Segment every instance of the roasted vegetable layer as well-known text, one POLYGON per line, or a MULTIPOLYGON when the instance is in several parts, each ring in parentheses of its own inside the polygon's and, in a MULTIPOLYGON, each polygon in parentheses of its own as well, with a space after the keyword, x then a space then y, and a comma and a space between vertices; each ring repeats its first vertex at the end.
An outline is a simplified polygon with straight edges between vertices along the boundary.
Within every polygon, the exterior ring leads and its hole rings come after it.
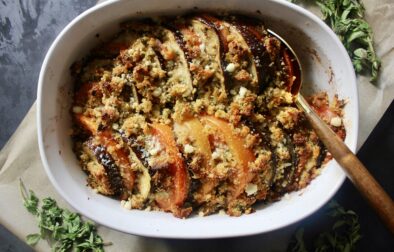
MULTIPOLYGON (((74 101, 71 111, 74 121, 73 135, 74 149, 83 169, 88 175, 88 184, 99 193, 120 199, 124 207, 130 209, 149 209, 170 212, 176 217, 185 218, 195 211, 203 216, 223 210, 233 216, 254 212, 252 206, 258 201, 267 202, 276 200, 286 193, 303 188, 318 174, 320 168, 329 158, 324 147, 306 122, 303 113, 295 107, 293 94, 299 87, 299 71, 294 63, 293 55, 275 38, 269 35, 260 20, 231 15, 219 16, 203 13, 189 15, 184 17, 134 21, 121 24, 121 31, 111 40, 95 48, 85 59, 75 63, 72 67, 75 83, 74 101)), ((342 121, 342 102, 336 98, 330 103, 325 92, 310 97, 311 105, 341 137, 346 137, 342 121)))

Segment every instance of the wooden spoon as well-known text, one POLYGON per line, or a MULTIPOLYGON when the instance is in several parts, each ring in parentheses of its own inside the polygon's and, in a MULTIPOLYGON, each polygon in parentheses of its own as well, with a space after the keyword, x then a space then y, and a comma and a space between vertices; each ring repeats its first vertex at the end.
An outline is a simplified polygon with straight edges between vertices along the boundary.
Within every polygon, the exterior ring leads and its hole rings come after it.
POLYGON ((291 56, 296 60, 291 60, 294 67, 295 82, 291 87, 291 93, 296 96, 296 104, 299 109, 303 110, 308 120, 315 131, 328 150, 343 169, 348 177, 373 208, 378 215, 389 230, 394 234, 394 202, 374 178, 360 161, 344 143, 331 129, 313 110, 303 96, 299 93, 302 82, 302 69, 299 59, 290 45, 281 37, 272 31, 268 30, 269 33, 280 40, 285 45, 292 55, 291 56))

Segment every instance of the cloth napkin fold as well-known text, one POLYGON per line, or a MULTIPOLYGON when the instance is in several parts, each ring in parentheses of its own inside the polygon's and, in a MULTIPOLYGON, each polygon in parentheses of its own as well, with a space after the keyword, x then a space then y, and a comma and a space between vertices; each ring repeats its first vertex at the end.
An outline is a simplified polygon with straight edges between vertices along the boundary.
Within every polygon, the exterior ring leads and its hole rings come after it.
MULTIPOLYGON (((34 216, 30 215, 23 206, 19 191, 19 177, 23 180, 26 186, 35 191, 39 198, 50 197, 55 198, 60 206, 72 209, 60 196, 51 184, 44 171, 39 155, 36 128, 36 107, 34 103, 23 121, 0 153, 0 223, 23 240, 26 235, 38 231, 37 222, 34 216)), ((394 3, 389 0, 374 1, 370 0, 365 0, 366 16, 374 31, 378 55, 382 58, 382 71, 379 86, 373 86, 366 77, 358 77, 360 104, 360 116, 359 147, 363 143, 394 97, 394 82, 392 78, 392 69, 394 69, 394 33, 389 31, 394 31, 394 3)), ((266 234, 240 238, 204 240, 176 240, 145 238, 122 233, 100 226, 98 231, 105 241, 110 241, 115 244, 106 248, 107 251, 196 251, 204 250, 217 251, 266 251, 282 251, 286 248, 288 239, 294 230, 295 225, 266 234)), ((49 247, 46 241, 42 241, 34 248, 39 251, 48 251, 49 247)))

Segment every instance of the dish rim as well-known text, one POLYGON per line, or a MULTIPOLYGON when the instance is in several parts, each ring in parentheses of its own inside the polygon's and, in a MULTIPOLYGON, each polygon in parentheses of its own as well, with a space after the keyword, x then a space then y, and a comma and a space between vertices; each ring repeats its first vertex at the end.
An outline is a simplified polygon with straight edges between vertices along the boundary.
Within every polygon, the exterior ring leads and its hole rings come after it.
MULTIPOLYGON (((337 179, 335 184, 333 184, 330 191, 327 195, 326 199, 319 202, 319 204, 315 204, 297 217, 285 224, 279 225, 264 231, 252 231, 239 233, 234 232, 230 235, 225 234, 207 235, 202 234, 197 236, 193 236, 186 234, 183 236, 174 236, 161 233, 145 232, 137 232, 133 233, 108 222, 97 220, 93 214, 78 205, 66 192, 57 182, 51 170, 46 154, 43 136, 42 110, 43 102, 42 96, 44 84, 44 77, 48 68, 48 63, 59 42, 69 29, 75 25, 87 16, 109 5, 119 2, 118 0, 110 0, 100 3, 85 11, 72 20, 57 36, 48 50, 42 65, 39 76, 37 92, 37 128, 39 151, 42 162, 47 175, 52 184, 60 195, 75 209, 80 213, 98 223, 113 229, 126 233, 148 237, 186 239, 204 239, 245 236, 269 232, 288 226, 309 216, 315 212, 330 200, 343 183, 346 177, 345 173, 342 173, 340 178, 337 179)), ((347 55, 346 60, 346 65, 352 64, 347 52, 337 36, 322 20, 307 10, 294 4, 284 1, 271 0, 271 1, 293 10, 301 14, 306 16, 310 19, 319 24, 322 29, 332 37, 336 44, 340 49, 342 54, 347 55)), ((359 127, 359 109, 358 90, 356 85, 355 94, 358 100, 352 101, 354 105, 356 122, 352 121, 352 123, 356 123, 358 127, 354 127, 354 138, 348 144, 349 148, 354 152, 356 150, 359 127)), ((357 84, 354 69, 352 66, 353 71, 348 73, 350 78, 357 84)))

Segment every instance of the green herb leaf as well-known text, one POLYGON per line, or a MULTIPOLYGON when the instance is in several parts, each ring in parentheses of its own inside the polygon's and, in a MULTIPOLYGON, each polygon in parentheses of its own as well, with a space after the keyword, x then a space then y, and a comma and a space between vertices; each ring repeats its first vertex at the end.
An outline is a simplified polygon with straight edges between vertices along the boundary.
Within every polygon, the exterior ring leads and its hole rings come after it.
MULTIPOLYGON (((319 252, 338 251, 346 251, 350 252, 355 250, 356 243, 361 239, 360 230, 360 226, 357 215, 354 211, 346 210, 333 200, 328 204, 327 211, 327 215, 334 219, 331 229, 323 232, 312 240, 315 240, 313 249, 309 251, 319 252)), ((303 236, 304 232, 303 227, 294 234, 287 251, 294 252, 307 252, 308 250, 305 245, 303 236)))
POLYGON ((24 185, 21 179, 20 180, 20 190, 23 201, 23 203, 26 209, 31 213, 35 215, 37 215, 38 209, 38 205, 39 199, 35 196, 34 192, 30 190, 28 191, 24 185))
MULTIPOLYGON (((370 81, 376 84, 381 66, 381 62, 375 51, 373 43, 373 34, 371 28, 364 18, 365 8, 360 0, 310 0, 307 2, 315 2, 320 9, 326 23, 331 27, 341 40, 348 52, 354 66, 356 73, 361 74, 369 74, 371 77, 370 81)), ((290 1, 293 2, 300 2, 298 1, 290 1)))
POLYGON ((296 232, 293 239, 290 242, 288 251, 291 252, 307 252, 307 250, 304 241, 304 230, 305 229, 301 228, 296 231, 296 232))
POLYGON ((26 240, 27 244, 31 245, 32 246, 36 245, 40 239, 41 238, 40 234, 29 234, 28 236, 27 234, 26 240))
POLYGON ((27 191, 22 181, 20 181, 20 188, 25 207, 31 213, 37 216, 38 222, 38 226, 40 230, 40 234, 31 234, 26 237, 26 240, 29 245, 34 246, 42 238, 48 240, 52 247, 52 251, 60 252, 61 251, 96 251, 94 252, 104 251, 103 246, 110 245, 113 243, 104 243, 102 238, 97 233, 96 225, 88 221, 83 221, 79 214, 70 211, 59 207, 54 199, 50 198, 44 198, 41 203, 43 203, 39 209, 39 200, 35 195, 33 191, 27 191))

